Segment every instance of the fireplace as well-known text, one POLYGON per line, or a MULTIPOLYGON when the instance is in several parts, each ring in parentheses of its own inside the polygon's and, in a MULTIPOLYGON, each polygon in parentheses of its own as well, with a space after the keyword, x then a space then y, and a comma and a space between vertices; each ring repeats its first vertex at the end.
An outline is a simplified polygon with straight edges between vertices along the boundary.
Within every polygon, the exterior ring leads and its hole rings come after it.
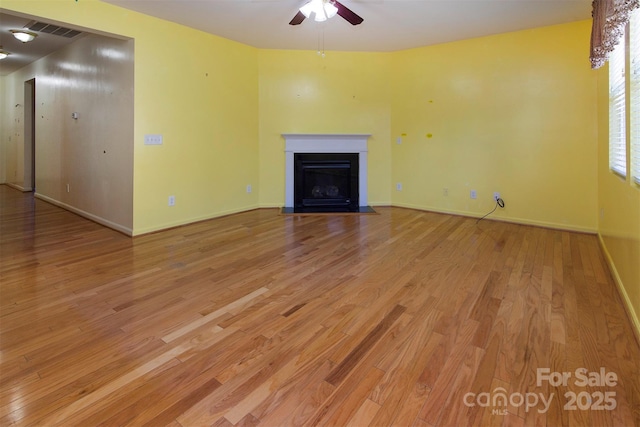
POLYGON ((357 212, 364 213, 375 212, 368 206, 367 167, 369 134, 282 134, 285 139, 285 198, 284 213, 313 212, 357 212), (301 178, 305 184, 300 184, 300 179, 295 179, 298 158, 309 167, 305 168, 306 178, 301 178), (296 185, 307 186, 308 196, 303 196, 302 201, 295 200, 296 185), (350 184, 343 184, 346 175, 350 176, 350 184), (321 180, 313 185, 309 184, 312 178, 321 180), (347 165, 345 159, 349 160, 347 165))
POLYGON ((353 212, 359 210, 359 153, 295 153, 294 158, 294 206, 296 210, 303 212, 307 211, 320 212, 325 211, 334 212, 338 211, 353 212))

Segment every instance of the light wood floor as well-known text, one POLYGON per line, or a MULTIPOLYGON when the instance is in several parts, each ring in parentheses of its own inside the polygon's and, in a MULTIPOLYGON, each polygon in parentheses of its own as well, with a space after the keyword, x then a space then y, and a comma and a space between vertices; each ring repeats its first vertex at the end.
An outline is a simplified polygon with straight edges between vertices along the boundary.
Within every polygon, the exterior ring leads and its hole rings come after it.
POLYGON ((395 208, 378 208, 379 215, 286 217, 273 210, 257 210, 132 239, 9 188, 0 185, 1 370, 0 425, 122 426, 281 425, 426 426, 635 426, 640 426, 640 352, 595 236, 531 227, 395 208), (618 376, 607 384, 581 386, 578 368, 618 376), (565 386, 538 380, 538 369, 571 374, 565 386), (578 398, 571 409, 571 392, 578 398))

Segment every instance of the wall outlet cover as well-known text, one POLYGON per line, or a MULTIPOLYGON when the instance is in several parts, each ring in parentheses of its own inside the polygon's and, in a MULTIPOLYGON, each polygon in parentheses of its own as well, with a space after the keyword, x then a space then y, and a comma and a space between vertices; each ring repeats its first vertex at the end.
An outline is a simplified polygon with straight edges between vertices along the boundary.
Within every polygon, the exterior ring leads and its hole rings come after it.
POLYGON ((146 134, 144 137, 144 144, 147 145, 162 145, 163 143, 163 136, 160 134, 146 134))

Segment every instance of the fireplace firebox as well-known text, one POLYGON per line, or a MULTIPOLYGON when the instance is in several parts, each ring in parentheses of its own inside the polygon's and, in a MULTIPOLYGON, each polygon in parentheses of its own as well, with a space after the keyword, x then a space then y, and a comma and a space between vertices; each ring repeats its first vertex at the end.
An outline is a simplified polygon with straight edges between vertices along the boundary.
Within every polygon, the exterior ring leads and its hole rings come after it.
POLYGON ((294 158, 294 206, 297 212, 357 212, 359 208, 359 153, 295 153, 294 158))

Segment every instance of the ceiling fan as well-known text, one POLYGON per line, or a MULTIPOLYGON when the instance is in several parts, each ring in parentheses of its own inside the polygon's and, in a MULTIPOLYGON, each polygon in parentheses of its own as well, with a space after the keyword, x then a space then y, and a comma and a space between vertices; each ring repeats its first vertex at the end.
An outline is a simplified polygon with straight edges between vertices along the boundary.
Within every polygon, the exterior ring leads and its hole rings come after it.
POLYGON ((300 25, 306 18, 310 18, 314 14, 314 20, 320 22, 324 21, 338 14, 352 25, 357 25, 363 22, 363 18, 345 6, 337 0, 310 0, 302 6, 298 12, 289 23, 291 25, 300 25))

